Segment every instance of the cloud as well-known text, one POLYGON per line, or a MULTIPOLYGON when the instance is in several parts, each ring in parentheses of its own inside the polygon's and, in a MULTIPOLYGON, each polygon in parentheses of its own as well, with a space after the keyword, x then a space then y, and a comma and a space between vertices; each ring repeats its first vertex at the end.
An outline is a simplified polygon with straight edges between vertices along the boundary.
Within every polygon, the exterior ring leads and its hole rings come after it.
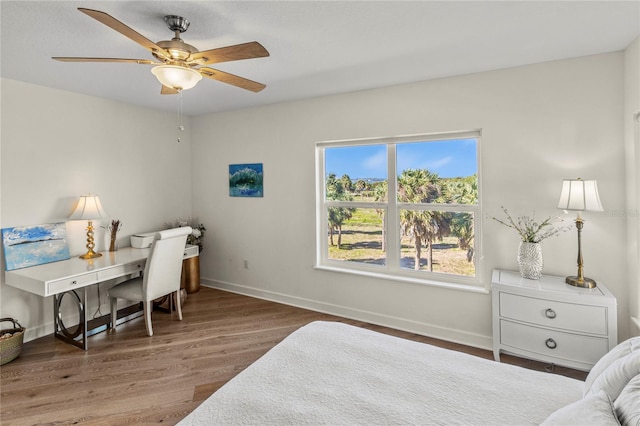
POLYGON ((363 160, 362 165, 363 169, 378 171, 386 172, 386 167, 387 155, 386 150, 375 154, 363 160))
POLYGON ((432 157, 426 158, 420 152, 407 152, 399 156, 399 164, 401 164, 403 169, 425 169, 434 172, 439 172, 440 169, 449 165, 455 160, 455 156, 449 155, 443 157, 435 158, 432 157))
POLYGON ((449 164, 454 160, 454 156, 448 156, 432 161, 431 161, 427 163, 425 168, 429 169, 430 170, 437 170, 449 164))

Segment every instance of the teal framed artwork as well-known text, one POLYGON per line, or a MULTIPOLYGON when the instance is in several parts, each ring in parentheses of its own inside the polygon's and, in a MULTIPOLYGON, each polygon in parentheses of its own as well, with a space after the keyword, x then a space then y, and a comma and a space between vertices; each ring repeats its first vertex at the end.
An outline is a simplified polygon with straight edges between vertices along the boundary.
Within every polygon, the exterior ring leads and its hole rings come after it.
POLYGON ((235 164, 229 165, 229 195, 232 197, 263 197, 263 163, 251 163, 249 164, 235 164))
POLYGON ((63 260, 69 259, 70 255, 67 241, 66 230, 66 224, 62 222, 49 224, 3 228, 1 231, 4 251, 5 265, 7 271, 63 260))

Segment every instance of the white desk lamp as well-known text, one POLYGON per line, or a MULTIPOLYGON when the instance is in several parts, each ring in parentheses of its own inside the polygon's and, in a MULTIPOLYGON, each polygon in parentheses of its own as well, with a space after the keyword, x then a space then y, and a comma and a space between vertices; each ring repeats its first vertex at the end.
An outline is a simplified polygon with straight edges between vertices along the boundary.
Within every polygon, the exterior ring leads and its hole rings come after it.
POLYGON ((577 179, 564 179, 558 207, 560 209, 577 211, 577 217, 575 221, 578 234, 578 255, 577 259, 578 267, 578 272, 577 276, 568 276, 564 281, 568 284, 579 287, 592 288, 596 287, 596 282, 592 279, 584 277, 583 268, 583 261, 581 249, 581 233, 584 222, 580 215, 580 211, 603 211, 598 192, 597 183, 595 180, 583 180, 579 178, 577 179))
POLYGON ((83 259, 92 259, 102 256, 102 254, 94 252, 94 236, 92 220, 100 219, 108 216, 103 208, 99 198, 97 195, 85 195, 80 197, 77 206, 69 217, 70 220, 88 220, 87 233, 87 241, 86 248, 89 250, 84 255, 78 256, 83 259))

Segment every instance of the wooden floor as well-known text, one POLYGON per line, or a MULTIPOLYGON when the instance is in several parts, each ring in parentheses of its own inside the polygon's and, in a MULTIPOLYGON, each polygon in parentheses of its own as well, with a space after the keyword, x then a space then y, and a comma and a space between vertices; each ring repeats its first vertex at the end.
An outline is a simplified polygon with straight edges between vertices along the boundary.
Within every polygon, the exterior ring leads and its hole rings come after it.
MULTIPOLYGON (((492 359, 491 352, 355 321, 203 287, 198 293, 190 294, 183 308, 184 320, 179 322, 168 313, 153 312, 154 337, 147 337, 142 316, 118 327, 117 333, 103 332, 89 338, 89 351, 85 352, 50 336, 25 343, 20 357, 1 367, 0 424, 5 425, 65 424, 91 424, 110 425, 163 423, 171 425, 178 422, 221 386, 298 328, 314 320, 339 321, 492 359)), ((503 355, 503 361, 542 371, 549 367, 544 364, 503 355)), ((584 380, 586 373, 556 366, 556 373, 584 380)))

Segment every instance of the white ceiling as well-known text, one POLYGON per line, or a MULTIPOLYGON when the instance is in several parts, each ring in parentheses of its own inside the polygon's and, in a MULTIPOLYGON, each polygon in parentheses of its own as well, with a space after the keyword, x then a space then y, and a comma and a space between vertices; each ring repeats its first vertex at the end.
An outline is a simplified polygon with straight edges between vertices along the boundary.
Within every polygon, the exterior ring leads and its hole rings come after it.
POLYGON ((147 65, 120 63, 65 63, 52 60, 51 56, 81 56, 153 59, 148 51, 122 35, 77 10, 82 7, 104 11, 153 41, 168 40, 174 36, 163 21, 163 15, 174 14, 187 18, 192 26, 181 36, 185 42, 204 50, 258 40, 270 53, 271 57, 217 64, 213 67, 266 84, 267 88, 257 94, 205 78, 194 88, 183 92, 184 114, 195 115, 366 89, 626 49, 640 33, 640 0, 612 1, 238 1, 2 1, 1 5, 1 77, 77 92, 168 111, 176 111, 179 96, 160 96, 160 86, 147 65))

